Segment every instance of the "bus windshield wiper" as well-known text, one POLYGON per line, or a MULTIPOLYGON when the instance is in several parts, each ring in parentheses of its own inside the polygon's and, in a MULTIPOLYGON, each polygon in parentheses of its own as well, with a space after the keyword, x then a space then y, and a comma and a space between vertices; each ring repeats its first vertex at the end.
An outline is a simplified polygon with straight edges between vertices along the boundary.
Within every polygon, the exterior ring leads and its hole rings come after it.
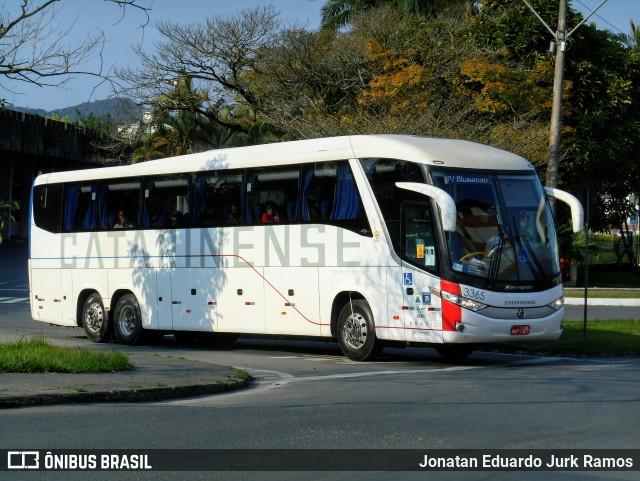
POLYGON ((500 224, 498 224, 498 231, 499 239, 496 247, 495 245, 496 252, 491 261, 489 276, 489 287, 494 287, 496 282, 500 264, 505 242, 504 239, 505 235, 503 230, 500 228, 500 224))
POLYGON ((514 217, 514 227, 516 230, 516 237, 519 241, 521 248, 524 246, 531 257, 538 273, 539 277, 541 277, 546 284, 548 284, 548 279, 544 271, 543 267, 535 253, 528 239, 523 235, 519 231, 514 217))
POLYGON ((502 257, 502 253, 504 242, 503 238, 501 235, 498 242, 497 249, 496 253, 491 261, 489 276, 489 287, 495 287, 496 278, 498 273, 500 262, 500 258, 502 257))

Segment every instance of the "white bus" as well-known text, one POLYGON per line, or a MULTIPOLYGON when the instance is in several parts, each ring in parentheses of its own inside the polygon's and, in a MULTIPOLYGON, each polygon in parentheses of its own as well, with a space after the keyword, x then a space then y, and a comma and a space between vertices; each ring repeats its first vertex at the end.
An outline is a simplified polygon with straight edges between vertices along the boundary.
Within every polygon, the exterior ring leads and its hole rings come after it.
POLYGON ((34 181, 30 219, 29 269, 32 318, 55 325, 83 327, 89 340, 100 343, 114 338, 124 344, 136 344, 153 335, 198 336, 230 341, 242 334, 336 337, 345 356, 356 361, 372 360, 385 345, 431 345, 446 357, 464 357, 479 343, 558 339, 563 329, 563 292, 556 235, 547 196, 553 196, 571 205, 575 231, 582 229, 582 207, 574 197, 556 189, 543 188, 529 161, 498 149, 466 141, 396 135, 366 135, 307 140, 210 151, 130 165, 41 175, 34 181))

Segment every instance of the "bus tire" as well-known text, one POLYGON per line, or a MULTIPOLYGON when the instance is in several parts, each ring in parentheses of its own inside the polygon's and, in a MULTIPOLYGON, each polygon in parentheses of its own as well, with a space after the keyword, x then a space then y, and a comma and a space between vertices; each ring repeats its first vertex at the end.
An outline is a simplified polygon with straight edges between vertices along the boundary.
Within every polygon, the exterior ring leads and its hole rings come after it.
POLYGON ((109 321, 100 295, 96 293, 92 293, 85 301, 82 312, 82 324, 86 335, 89 340, 95 343, 101 343, 111 340, 111 333, 109 327, 109 321))
POLYGON ((375 330, 375 326, 371 310, 367 302, 361 299, 356 299, 345 305, 342 309, 338 319, 337 330, 338 340, 342 351, 345 356, 351 360, 364 362, 374 360, 380 353, 383 347, 380 341, 376 337, 375 330))
POLYGON ((136 298, 133 294, 125 294, 117 301, 114 312, 113 323, 116 338, 121 344, 132 345, 138 343, 142 338, 143 331, 141 314, 139 304, 136 298))
POLYGON ((475 345, 471 344, 447 344, 436 346, 435 348, 439 355, 447 361, 455 362, 456 361, 460 361, 466 359, 475 349, 475 345))

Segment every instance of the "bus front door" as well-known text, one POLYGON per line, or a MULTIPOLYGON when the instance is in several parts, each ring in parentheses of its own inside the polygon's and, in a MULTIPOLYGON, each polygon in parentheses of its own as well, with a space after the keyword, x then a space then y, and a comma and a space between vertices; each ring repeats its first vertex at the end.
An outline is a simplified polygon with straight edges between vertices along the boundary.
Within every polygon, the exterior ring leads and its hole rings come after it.
POLYGON ((427 202, 403 202, 401 209, 401 233, 402 285, 404 300, 403 306, 405 335, 407 341, 418 342, 442 342, 442 319, 439 298, 432 294, 431 288, 439 288, 439 279, 436 274, 438 265, 437 258, 436 237, 434 233, 434 226, 431 207, 427 202))

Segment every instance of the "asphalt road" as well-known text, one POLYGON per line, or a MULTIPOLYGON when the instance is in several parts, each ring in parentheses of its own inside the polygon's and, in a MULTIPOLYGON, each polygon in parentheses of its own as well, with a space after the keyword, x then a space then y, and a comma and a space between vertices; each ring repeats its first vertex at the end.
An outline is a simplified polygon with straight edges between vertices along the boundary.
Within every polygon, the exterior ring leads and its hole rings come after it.
MULTIPOLYGON (((127 348, 136 352, 172 356, 245 368, 257 378, 253 388, 236 393, 154 403, 47 406, 0 411, 0 449, 78 450, 141 449, 437 449, 598 449, 639 448, 640 406, 637 383, 640 361, 635 359, 565 359, 477 353, 461 364, 445 364, 429 349, 388 350, 379 362, 362 364, 346 360, 333 344, 288 341, 242 340, 229 349, 180 344, 168 338, 162 346, 127 348)), ((328 472, 303 474, 308 479, 425 479, 425 473, 354 473, 328 472)), ((300 479, 302 473, 189 473, 188 479, 300 479)), ((517 473, 518 479, 585 479, 585 473, 517 473)), ((637 472, 589 473, 586 479, 637 479, 637 472)), ((102 473, 98 479, 175 479, 176 473, 165 473, 110 478, 111 473, 102 473)), ((29 479, 74 479, 81 479, 80 473, 30 473, 29 479)), ((512 479, 516 473, 464 473, 464 479, 512 479)), ((78 336, 68 336, 67 341, 86 348, 121 349, 118 345, 95 346, 78 336)), ((461 473, 431 473, 427 479, 461 479, 461 473)), ((2 479, 25 479, 18 475, 2 479)))

